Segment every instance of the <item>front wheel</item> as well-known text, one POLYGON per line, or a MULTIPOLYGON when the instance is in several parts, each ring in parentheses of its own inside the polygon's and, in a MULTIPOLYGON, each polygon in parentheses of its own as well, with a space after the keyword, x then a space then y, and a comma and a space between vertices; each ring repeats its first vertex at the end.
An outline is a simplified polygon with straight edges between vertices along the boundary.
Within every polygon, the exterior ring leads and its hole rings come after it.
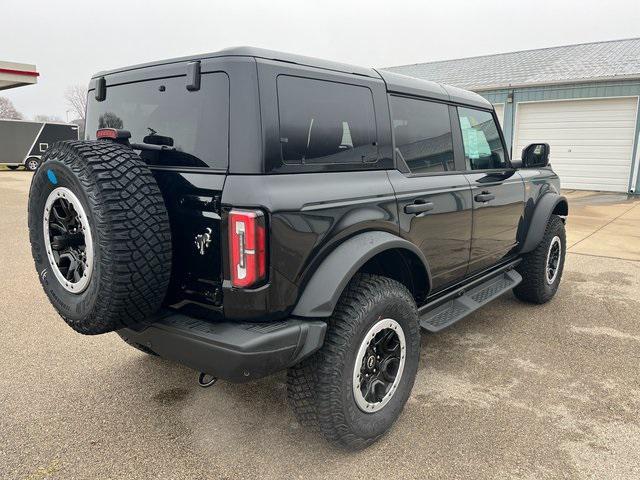
POLYGON ((330 319, 324 345, 320 351, 300 364, 290 369, 288 376, 288 397, 298 419, 305 426, 316 426, 331 443, 344 448, 361 449, 375 442, 391 427, 400 414, 411 392, 419 364, 420 332, 416 307, 413 297, 403 285, 391 279, 375 275, 362 274, 355 277, 346 289, 330 319))
POLYGON ((558 215, 551 215, 546 227, 542 241, 534 250, 524 255, 523 260, 517 268, 524 280, 514 289, 514 293, 517 298, 527 302, 541 304, 548 302, 556 293, 562 276, 566 252, 566 236, 564 223, 558 215))

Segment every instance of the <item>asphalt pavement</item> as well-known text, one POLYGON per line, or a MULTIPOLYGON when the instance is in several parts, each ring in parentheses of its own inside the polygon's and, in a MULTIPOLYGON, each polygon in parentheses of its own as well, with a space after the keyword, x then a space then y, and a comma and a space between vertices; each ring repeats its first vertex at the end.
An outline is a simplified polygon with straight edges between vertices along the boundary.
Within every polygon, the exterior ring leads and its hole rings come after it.
POLYGON ((198 388, 194 371, 134 350, 113 334, 90 337, 76 334, 54 313, 39 284, 30 254, 26 222, 26 204, 30 173, 0 171, 0 289, 0 479, 158 479, 315 478, 598 479, 640 479, 640 198, 570 191, 569 248, 564 276, 557 296, 543 307, 523 304, 509 293, 439 334, 423 334, 421 363, 413 393, 398 423, 379 443, 360 453, 344 453, 329 446, 318 436, 299 426, 288 408, 283 374, 241 386, 222 382, 209 389, 198 388))

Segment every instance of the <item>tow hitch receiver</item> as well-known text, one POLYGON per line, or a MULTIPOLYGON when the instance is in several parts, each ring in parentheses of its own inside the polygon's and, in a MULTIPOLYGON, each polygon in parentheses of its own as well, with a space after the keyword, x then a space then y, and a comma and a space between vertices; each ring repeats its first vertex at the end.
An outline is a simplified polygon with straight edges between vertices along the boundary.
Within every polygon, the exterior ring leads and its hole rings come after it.
POLYGON ((202 372, 199 375, 198 381, 198 385, 203 388, 207 388, 212 386, 217 382, 218 378, 206 373, 202 372))

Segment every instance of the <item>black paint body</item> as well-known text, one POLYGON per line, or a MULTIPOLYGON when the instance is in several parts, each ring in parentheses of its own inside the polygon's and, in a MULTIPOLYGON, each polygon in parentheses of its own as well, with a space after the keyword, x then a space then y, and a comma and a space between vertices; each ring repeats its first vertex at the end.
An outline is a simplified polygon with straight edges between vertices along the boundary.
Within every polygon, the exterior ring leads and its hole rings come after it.
MULTIPOLYGON (((391 94, 446 103, 454 114, 457 106, 468 106, 494 113, 491 105, 479 96, 462 90, 384 72, 255 49, 235 49, 208 55, 167 61, 98 74, 90 82, 88 117, 90 125, 96 85, 105 78, 107 103, 111 87, 153 79, 184 76, 185 86, 193 84, 191 62, 199 61, 201 74, 224 72, 229 79, 228 169, 174 165, 152 166, 169 209, 174 241, 173 282, 167 303, 190 311, 196 315, 236 320, 267 321, 305 314, 294 309, 321 263, 346 240, 366 232, 386 232, 415 246, 404 250, 403 262, 422 264, 425 285, 413 280, 413 293, 419 305, 462 283, 471 276, 518 257, 530 232, 537 205, 546 194, 557 198, 551 207, 566 211, 566 202, 559 195, 559 179, 550 168, 532 169, 513 169, 506 157, 507 168, 470 171, 465 169, 460 128, 452 129, 456 171, 415 175, 395 155, 389 100, 391 94), (327 164, 306 165, 303 173, 297 166, 283 164, 280 154, 277 84, 279 74, 362 86, 371 90, 375 113, 377 161, 353 167, 327 164), (226 222, 228 210, 233 207, 261 209, 266 215, 268 232, 268 280, 256 289, 237 289, 230 287, 226 222), (201 256, 194 247, 194 238, 206 228, 213 229, 213 247, 201 256), (432 202, 432 210, 418 214, 404 212, 408 204, 432 202), (476 201, 476 195, 488 192, 496 196, 490 203, 476 201)), ((87 129, 87 139, 95 138, 95 132, 87 129)))

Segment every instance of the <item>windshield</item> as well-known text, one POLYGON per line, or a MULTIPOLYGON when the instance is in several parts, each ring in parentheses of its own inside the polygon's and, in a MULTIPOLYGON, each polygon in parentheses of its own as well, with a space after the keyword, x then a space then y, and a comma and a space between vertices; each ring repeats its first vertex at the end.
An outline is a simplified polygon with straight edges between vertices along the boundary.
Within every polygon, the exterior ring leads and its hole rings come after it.
POLYGON ((106 99, 99 103, 90 91, 87 112, 86 139, 95 139, 98 128, 115 128, 131 131, 131 143, 162 145, 174 147, 163 151, 142 151, 141 156, 147 163, 155 165, 205 167, 226 170, 228 165, 229 83, 227 74, 217 72, 202 75, 200 91, 188 91, 185 86, 185 77, 168 78, 107 87, 106 99))

